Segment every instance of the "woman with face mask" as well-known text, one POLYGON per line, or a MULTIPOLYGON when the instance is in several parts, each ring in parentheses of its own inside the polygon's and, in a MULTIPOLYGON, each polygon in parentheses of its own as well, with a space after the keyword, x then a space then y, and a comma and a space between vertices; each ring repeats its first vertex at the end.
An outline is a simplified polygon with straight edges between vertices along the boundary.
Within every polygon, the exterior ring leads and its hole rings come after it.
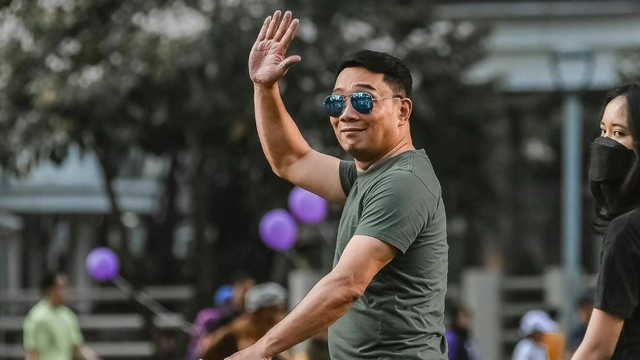
POLYGON ((607 96, 603 113, 600 120, 601 136, 595 140, 591 146, 589 173, 590 186, 596 202, 595 229, 604 234, 601 255, 601 264, 594 301, 594 307, 584 339, 574 355, 572 360, 609 359, 640 359, 640 157, 640 84, 629 84, 613 90, 607 96))

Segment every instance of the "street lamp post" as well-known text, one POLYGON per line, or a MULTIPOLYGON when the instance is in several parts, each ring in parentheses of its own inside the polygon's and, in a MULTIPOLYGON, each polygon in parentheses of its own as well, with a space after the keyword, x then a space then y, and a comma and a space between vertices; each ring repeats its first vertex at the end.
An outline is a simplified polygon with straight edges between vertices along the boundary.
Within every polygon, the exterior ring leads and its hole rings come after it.
POLYGON ((550 67, 553 81, 557 89, 563 93, 563 113, 564 117, 562 167, 562 263, 564 275, 564 293, 561 314, 561 324, 564 331, 569 331, 575 310, 575 302, 582 289, 582 280, 580 262, 580 256, 582 203, 581 160, 582 146, 582 106, 579 93, 589 87, 595 63, 594 53, 589 50, 575 50, 571 51, 555 51, 550 54, 550 67))

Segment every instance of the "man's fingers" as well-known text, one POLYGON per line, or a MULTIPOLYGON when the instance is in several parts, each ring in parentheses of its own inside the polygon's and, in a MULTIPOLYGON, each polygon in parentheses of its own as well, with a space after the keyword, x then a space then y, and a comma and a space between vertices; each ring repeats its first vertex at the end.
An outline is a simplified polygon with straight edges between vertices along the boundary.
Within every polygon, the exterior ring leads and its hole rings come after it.
POLYGON ((275 33, 279 26, 281 19, 282 15, 280 10, 277 10, 274 14, 270 23, 268 27, 267 32, 265 38, 267 39, 271 39, 273 38, 275 33))
POLYGON ((268 16, 263 23, 262 27, 257 38, 257 41, 261 41, 265 39, 268 27, 272 18, 271 16, 268 16))
POLYGON ((286 32, 283 37, 282 42, 286 49, 291 42, 297 31, 299 24, 299 20, 297 19, 293 19, 286 32))
POLYGON ((292 13, 290 11, 286 11, 282 20, 274 37, 275 42, 276 41, 280 41, 283 37, 289 26, 291 22, 292 17, 292 13))

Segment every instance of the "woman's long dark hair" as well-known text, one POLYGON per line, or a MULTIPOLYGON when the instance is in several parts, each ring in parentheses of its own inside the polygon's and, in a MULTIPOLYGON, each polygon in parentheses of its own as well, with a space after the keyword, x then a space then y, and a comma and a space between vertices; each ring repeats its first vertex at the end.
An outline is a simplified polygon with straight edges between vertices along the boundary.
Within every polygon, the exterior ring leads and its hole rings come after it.
POLYGON ((601 120, 604 113, 604 108, 614 99, 620 96, 625 96, 627 105, 627 118, 634 145, 634 150, 635 156, 632 166, 625 176, 617 179, 602 181, 590 181, 590 185, 591 191, 595 199, 595 228, 598 232, 602 232, 609 222, 616 217, 637 207, 640 203, 640 83, 630 83, 614 89, 607 94, 600 118, 601 120))

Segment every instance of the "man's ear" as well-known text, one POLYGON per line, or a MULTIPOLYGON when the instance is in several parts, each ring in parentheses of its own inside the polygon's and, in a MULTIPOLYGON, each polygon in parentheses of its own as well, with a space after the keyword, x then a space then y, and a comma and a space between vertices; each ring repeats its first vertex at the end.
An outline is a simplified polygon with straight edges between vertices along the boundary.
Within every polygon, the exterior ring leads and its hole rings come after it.
POLYGON ((400 98, 401 104, 399 116, 399 126, 406 125, 409 121, 412 110, 412 103, 411 99, 407 98, 402 98, 401 100, 400 98))

